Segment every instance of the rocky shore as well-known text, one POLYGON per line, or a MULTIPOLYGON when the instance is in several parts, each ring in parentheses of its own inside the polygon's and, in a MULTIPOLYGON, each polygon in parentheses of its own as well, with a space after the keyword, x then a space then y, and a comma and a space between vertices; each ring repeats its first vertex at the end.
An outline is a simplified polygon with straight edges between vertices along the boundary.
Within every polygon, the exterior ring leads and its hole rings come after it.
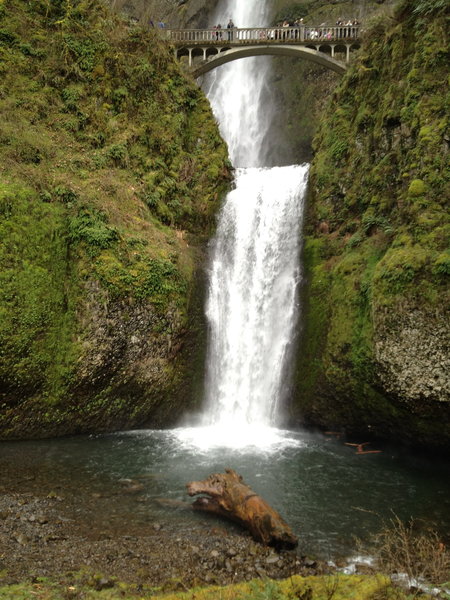
POLYGON ((142 520, 114 511, 115 496, 129 495, 129 500, 137 507, 148 501, 144 493, 144 485, 138 481, 122 480, 113 488, 103 493, 67 485, 49 487, 37 473, 21 468, 18 473, 13 464, 0 461, 0 585, 37 580, 43 577, 60 577, 82 572, 96 576, 95 585, 100 588, 113 586, 116 580, 136 585, 149 586, 164 590, 181 590, 207 584, 222 585, 259 578, 285 578, 295 574, 310 575, 328 572, 329 568, 325 564, 294 552, 278 553, 271 548, 255 543, 249 535, 238 528, 231 528, 207 516, 191 526, 181 525, 176 516, 177 511, 190 508, 173 505, 174 519, 142 520))

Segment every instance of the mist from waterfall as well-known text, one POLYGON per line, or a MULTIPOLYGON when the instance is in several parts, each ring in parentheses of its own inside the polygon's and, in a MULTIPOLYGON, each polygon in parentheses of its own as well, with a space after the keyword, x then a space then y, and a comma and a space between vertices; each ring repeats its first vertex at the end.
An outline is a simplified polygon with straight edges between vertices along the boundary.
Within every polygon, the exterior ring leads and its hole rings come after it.
MULTIPOLYGON (((234 189, 229 193, 219 216, 216 237, 211 241, 208 295, 206 311, 209 329, 206 376, 206 398, 201 420, 202 428, 180 430, 183 440, 206 449, 212 446, 269 447, 289 443, 289 436, 277 429, 281 422, 283 406, 290 389, 289 369, 298 314, 298 286, 301 275, 299 260, 303 206, 308 170, 308 165, 266 168, 265 164, 271 142, 269 132, 274 106, 266 100, 270 97, 268 86, 271 62, 266 56, 238 60, 218 68, 206 77, 203 85, 228 146, 231 160, 236 169, 234 189)), ((267 0, 221 0, 215 18, 215 24, 221 24, 224 36, 229 35, 225 27, 230 19, 239 27, 265 26, 269 21, 267 0)))

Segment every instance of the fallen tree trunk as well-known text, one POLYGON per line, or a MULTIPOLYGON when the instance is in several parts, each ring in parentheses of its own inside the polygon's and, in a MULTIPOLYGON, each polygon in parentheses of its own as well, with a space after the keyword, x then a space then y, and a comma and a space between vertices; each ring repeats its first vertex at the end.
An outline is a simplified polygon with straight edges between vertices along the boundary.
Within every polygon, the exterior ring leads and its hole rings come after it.
POLYGON ((208 495, 197 498, 193 504, 194 509, 210 512, 227 518, 239 523, 250 531, 254 539, 268 545, 274 546, 279 549, 292 549, 297 546, 298 540, 289 527, 279 514, 248 486, 243 481, 242 477, 233 470, 227 468, 225 473, 212 474, 206 480, 187 483, 187 491, 190 496, 201 494, 208 495))

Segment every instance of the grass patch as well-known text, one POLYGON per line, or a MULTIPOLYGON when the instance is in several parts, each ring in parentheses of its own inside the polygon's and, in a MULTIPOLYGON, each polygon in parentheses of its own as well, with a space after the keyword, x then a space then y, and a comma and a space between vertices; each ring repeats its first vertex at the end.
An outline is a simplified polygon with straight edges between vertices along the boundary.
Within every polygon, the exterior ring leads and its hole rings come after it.
MULTIPOLYGON (((20 584, 12 586, 0 587, 0 600, 27 600, 31 597, 41 600, 81 599, 90 600, 113 600, 138 598, 145 600, 160 598, 164 600, 407 600, 413 597, 393 586, 388 577, 380 575, 367 576, 361 575, 331 575, 327 576, 306 577, 294 576, 284 581, 259 580, 222 587, 213 587, 197 588, 186 592, 166 593, 156 590, 142 588, 138 590, 136 586, 124 584, 98 576, 91 578, 90 584, 80 583, 76 580, 65 583, 57 583, 43 579, 33 584, 20 584), (102 582, 110 582, 112 587, 108 589, 101 589, 102 582)), ((429 600, 431 596, 421 595, 424 600, 429 600)))

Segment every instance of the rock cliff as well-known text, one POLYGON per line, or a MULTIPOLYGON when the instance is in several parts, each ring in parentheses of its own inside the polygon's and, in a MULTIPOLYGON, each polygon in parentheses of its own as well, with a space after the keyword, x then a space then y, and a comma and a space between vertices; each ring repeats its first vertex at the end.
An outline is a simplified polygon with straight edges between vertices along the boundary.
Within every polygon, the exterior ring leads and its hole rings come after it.
MULTIPOLYGON (((271 135, 277 144, 273 163, 291 164, 312 161, 312 141, 330 95, 339 82, 340 76, 328 69, 308 61, 285 57, 273 59, 274 65, 272 79, 269 84, 277 110, 275 114, 271 135)), ((384 19, 388 19, 397 0, 315 0, 301 0, 294 2, 290 0, 272 0, 272 20, 273 24, 282 23, 285 19, 291 22, 300 17, 307 26, 334 26, 337 20, 358 20, 363 28, 379 13, 384 19)))
POLYGON ((0 217, 0 437, 36 437, 173 422, 195 396, 194 389, 201 384, 203 329, 200 287, 203 259, 203 243, 214 227, 214 216, 230 177, 227 154, 205 97, 193 82, 187 80, 155 32, 133 26, 106 10, 98 0, 63 2, 0 0, 0 217))
POLYGON ((359 56, 335 91, 315 140, 315 154, 311 172, 309 208, 304 254, 308 284, 304 295, 307 307, 297 378, 297 404, 294 412, 305 420, 329 427, 344 427, 347 431, 385 436, 436 447, 447 445, 450 437, 449 278, 450 273, 448 200, 450 196, 448 170, 449 147, 447 94, 448 32, 445 26, 446 3, 416 0, 401 4, 392 20, 381 19, 370 28, 359 56))
POLYGON ((155 26, 161 21, 167 26, 174 28, 182 27, 197 28, 206 28, 215 24, 212 21, 213 14, 217 4, 217 0, 111 0, 111 4, 114 9, 133 18, 138 19, 141 23, 147 25, 152 20, 155 26))

